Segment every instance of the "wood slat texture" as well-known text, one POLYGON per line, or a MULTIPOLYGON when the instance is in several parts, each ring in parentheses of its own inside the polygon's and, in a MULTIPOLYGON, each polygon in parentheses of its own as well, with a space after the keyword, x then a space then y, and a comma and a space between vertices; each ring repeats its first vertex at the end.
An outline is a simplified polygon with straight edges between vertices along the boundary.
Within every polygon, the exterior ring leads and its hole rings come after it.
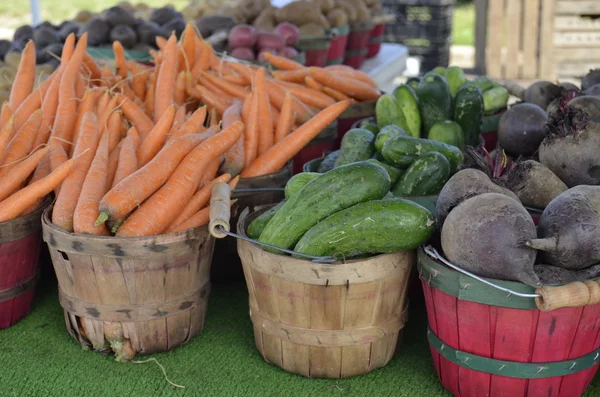
POLYGON ((512 78, 508 76, 520 76, 519 69, 520 63, 519 58, 521 49, 522 31, 522 0, 507 0, 507 7, 506 11, 507 21, 507 44, 505 74, 507 78, 512 78))
POLYGON ((504 33, 505 5, 505 0, 496 0, 492 1, 488 1, 487 28, 486 73, 492 77, 497 77, 502 78, 503 74, 502 53, 504 33))
POLYGON ((540 68, 538 77, 543 79, 550 80, 554 79, 553 49, 554 47, 553 40, 555 0, 542 0, 541 3, 542 7, 541 11, 540 44, 539 58, 540 68))
POLYGON ((582 0, 584 1, 576 0, 578 1, 570 0, 556 0, 556 13, 560 15, 600 15, 600 2, 596 0, 582 0))
POLYGON ((526 0, 524 6, 524 11, 523 20, 528 22, 524 23, 523 36, 523 65, 521 77, 524 79, 533 79, 537 77, 538 73, 538 60, 539 34, 540 0, 526 0))
POLYGON ((584 17, 577 15, 572 16, 556 16, 555 19, 555 26, 554 24, 555 31, 575 31, 596 32, 600 30, 600 19, 595 19, 588 17, 584 17))

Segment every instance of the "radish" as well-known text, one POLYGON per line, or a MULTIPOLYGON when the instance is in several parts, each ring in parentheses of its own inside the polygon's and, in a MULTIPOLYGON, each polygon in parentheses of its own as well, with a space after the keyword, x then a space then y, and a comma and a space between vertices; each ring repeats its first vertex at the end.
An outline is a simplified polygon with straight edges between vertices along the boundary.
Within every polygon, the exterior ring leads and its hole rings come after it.
POLYGON ((468 199, 459 205, 450 212, 443 225, 441 235, 441 244, 446 257, 455 264, 479 276, 503 280, 518 281, 534 287, 541 286, 540 280, 533 270, 537 252, 524 244, 536 235, 536 229, 532 218, 525 208, 516 200, 503 194, 493 193, 484 193, 468 199))
POLYGON ((257 39, 256 46, 258 50, 267 49, 274 49, 278 50, 284 47, 285 43, 283 38, 275 34, 271 33, 258 33, 257 39))
POLYGON ((543 141, 539 149, 539 161, 555 174, 569 187, 580 185, 600 185, 600 157, 597 149, 600 145, 600 123, 589 121, 587 114, 577 109, 568 106, 559 110, 556 116, 550 119, 546 127, 548 136, 543 141))
POLYGON ((525 90, 524 95, 524 101, 531 104, 534 104, 544 109, 555 99, 561 96, 563 89, 559 86, 547 81, 539 81, 532 84, 525 90))
POLYGON ((256 30, 253 26, 243 24, 234 26, 229 32, 228 37, 228 44, 231 49, 246 47, 251 48, 255 45, 257 37, 256 30))
POLYGON ((238 59, 250 61, 254 61, 255 59, 254 51, 249 48, 239 47, 234 49, 231 52, 231 56, 238 59))
POLYGON ((284 38, 285 45, 291 47, 295 47, 297 43, 300 36, 300 31, 298 27, 288 22, 283 22, 275 27, 274 32, 275 34, 284 38))
POLYGON ((512 107, 504 113, 500 119, 498 127, 498 141, 507 153, 513 157, 524 156, 528 157, 537 151, 538 147, 545 137, 545 127, 548 117, 544 109, 537 105, 529 103, 522 103, 512 107))
POLYGON ((545 209, 540 218, 538 226, 538 238, 526 242, 529 247, 542 251, 540 258, 544 263, 563 268, 573 270, 583 269, 600 262, 600 222, 600 186, 593 186, 581 185, 570 189, 555 198, 545 209))

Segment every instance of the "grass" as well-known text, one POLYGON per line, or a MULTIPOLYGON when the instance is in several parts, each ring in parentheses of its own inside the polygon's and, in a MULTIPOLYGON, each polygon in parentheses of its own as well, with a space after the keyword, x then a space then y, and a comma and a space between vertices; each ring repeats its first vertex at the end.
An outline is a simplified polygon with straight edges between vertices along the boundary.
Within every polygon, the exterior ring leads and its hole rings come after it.
POLYGON ((475 42, 475 8, 474 4, 467 4, 465 5, 458 5, 454 12, 453 21, 452 42, 456 45, 465 45, 474 46, 475 42))

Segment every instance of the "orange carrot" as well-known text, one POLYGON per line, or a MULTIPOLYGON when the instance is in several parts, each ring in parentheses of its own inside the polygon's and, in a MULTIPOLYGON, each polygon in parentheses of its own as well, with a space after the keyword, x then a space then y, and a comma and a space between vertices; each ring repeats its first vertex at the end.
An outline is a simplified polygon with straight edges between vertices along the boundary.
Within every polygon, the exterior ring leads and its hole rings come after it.
MULTIPOLYGON (((225 153, 223 165, 221 167, 221 172, 236 176, 240 173, 244 165, 244 134, 242 134, 236 143, 225 153)), ((237 121, 241 121, 241 111, 242 107, 240 102, 236 100, 225 112, 223 116, 223 129, 228 127, 237 121)))
POLYGON ((112 113, 110 117, 109 116, 108 126, 105 133, 109 135, 109 153, 115 148, 121 139, 121 113, 117 111, 112 113))
POLYGON ((325 86, 323 90, 325 94, 326 94, 337 101, 347 100, 351 98, 343 93, 333 89, 325 86))
POLYGON ((122 79, 126 79, 128 75, 128 71, 127 66, 125 55, 125 51, 122 45, 119 41, 113 41, 113 51, 115 55, 115 63, 116 75, 121 77, 122 79))
POLYGON ((314 106, 320 109, 323 109, 336 102, 332 98, 322 92, 311 89, 298 84, 283 82, 278 83, 286 90, 290 92, 297 98, 305 104, 310 106, 314 106))
POLYGON ((312 77, 308 76, 306 76, 304 81, 307 87, 318 91, 323 91, 324 86, 317 82, 312 77))
POLYGON ((146 96, 146 85, 148 81, 148 73, 144 71, 141 67, 135 67, 133 70, 133 76, 132 74, 131 84, 133 91, 138 98, 142 101, 144 101, 146 96))
POLYGON ((5 156, 5 152, 6 148, 10 141, 13 135, 14 125, 14 117, 11 116, 6 123, 0 125, 0 164, 2 164, 2 161, 5 156))
POLYGON ((139 165, 143 166, 149 162, 159 151, 164 144, 168 132, 173 122, 175 114, 175 105, 171 105, 164 113, 155 126, 145 139, 144 138, 137 152, 139 165))
POLYGON ((247 124, 250 111, 251 108, 253 96, 251 92, 244 101, 242 109, 242 121, 246 124, 247 124))
MULTIPOLYGON (((59 141, 55 139, 51 139, 49 144, 50 146, 50 155, 49 153, 50 161, 50 166, 52 171, 56 170, 58 167, 69 159, 67 154, 63 147, 59 141)), ((58 186, 55 194, 58 195, 58 186)))
MULTIPOLYGON (((287 90, 278 85, 277 82, 270 79, 266 79, 267 87, 271 101, 277 109, 281 110, 285 98, 285 94, 287 90)), ((303 123, 311 119, 315 115, 303 102, 299 100, 295 97, 293 97, 293 107, 298 122, 303 123)))
POLYGON ((212 109, 211 110, 209 116, 209 124, 211 128, 219 129, 219 121, 220 123, 219 115, 216 109, 214 108, 212 109))
POLYGON ((0 176, 4 175, 14 167, 14 163, 26 157, 32 150, 35 137, 40 127, 42 119, 41 109, 33 113, 27 121, 15 135, 8 144, 5 155, 2 162, 2 167, 0 170, 0 176))
POLYGON ((247 80, 241 76, 240 76, 236 74, 230 74, 222 77, 223 80, 236 85, 240 86, 244 86, 248 84, 247 80))
POLYGON ((164 50, 167 44, 167 39, 161 36, 156 36, 155 41, 157 46, 160 50, 164 50))
MULTIPOLYGON (((77 142, 78 135, 80 130, 81 122, 82 124, 83 115, 88 112, 94 112, 96 93, 90 90, 85 93, 83 98, 78 108, 76 117, 75 122, 73 138, 73 142, 77 142)), ((73 152, 75 146, 72 146, 71 153, 73 152)), ((45 127, 42 122, 42 128, 45 127)))
POLYGON ((81 99, 84 95, 86 91, 86 89, 84 81, 82 76, 79 72, 75 78, 76 96, 77 99, 81 99))
POLYGON ((35 152, 30 156, 14 166, 11 170, 11 172, 0 177, 0 201, 1 201, 8 197, 20 188, 29 176, 36 168, 40 162, 49 152, 49 147, 45 147, 35 152))
POLYGON ((107 192, 113 185, 113 181, 115 177, 118 166, 120 154, 120 151, 124 141, 121 141, 112 151, 109 156, 108 162, 107 173, 107 192))
POLYGON ((13 117, 13 113, 8 104, 8 101, 5 101, 2 105, 2 109, 0 113, 0 128, 4 126, 8 121, 9 119, 13 117))
POLYGON ((46 146, 49 150, 47 155, 43 157, 41 161, 38 164, 31 179, 28 182, 28 184, 32 184, 38 180, 43 178, 50 174, 51 170, 50 165, 50 145, 46 146))
POLYGON ((98 121, 98 127, 100 132, 102 132, 108 128, 108 120, 116 110, 118 103, 119 97, 116 96, 112 97, 102 113, 97 113, 98 121))
POLYGON ((173 136, 176 132, 180 130, 180 129, 186 121, 186 110, 185 106, 182 106, 177 109, 171 127, 168 133, 168 139, 173 136))
POLYGON ((231 101, 227 101, 223 99, 218 97, 214 94, 202 86, 198 85, 192 89, 192 96, 200 100, 205 104, 211 108, 216 109, 218 113, 222 114, 230 105, 231 107, 231 101))
POLYGON ((381 94, 377 89, 367 84, 357 80, 340 77, 321 68, 312 67, 309 68, 311 76, 318 82, 322 84, 360 101, 369 101, 378 99, 381 94))
POLYGON ((255 76, 257 99, 259 103, 258 108, 258 146, 257 155, 260 156, 268 150, 273 145, 274 137, 273 120, 269 98, 265 81, 265 69, 261 67, 255 76))
POLYGON ((144 109, 147 116, 153 119, 155 102, 156 84, 156 83, 151 81, 146 92, 146 96, 144 109))
POLYGON ((182 34, 182 49, 186 63, 185 65, 180 65, 180 71, 184 66, 186 71, 190 71, 193 69, 194 65, 196 48, 195 43, 196 36, 195 25, 192 23, 188 23, 182 34))
POLYGON ((167 230, 168 233, 173 233, 203 226, 209 223, 210 219, 210 207, 206 207, 194 214, 185 221, 179 224, 171 229, 167 230))
POLYGON ((63 70, 71 59, 75 49, 75 43, 76 39, 74 33, 69 34, 64 43, 62 52, 61 53, 60 68, 63 70))
POLYGON ((108 219, 116 220, 124 218, 135 208, 159 189, 168 179, 185 156, 206 138, 195 134, 188 134, 171 141, 148 163, 113 187, 102 199, 100 208, 101 214, 98 224, 104 222, 108 219))
MULTIPOLYGON (((128 136, 123 142, 119 155, 118 166, 111 187, 116 185, 124 179, 138 170, 138 164, 136 152, 136 148, 134 140, 131 136, 128 136)), ((94 221, 98 218, 98 213, 95 219, 94 217, 94 221)))
POLYGON ((239 99, 244 100, 249 95, 249 91, 242 87, 233 83, 231 83, 221 78, 219 78, 209 73, 203 72, 201 76, 223 91, 239 99))
POLYGON ((289 91, 286 95, 279 120, 276 130, 275 135, 275 143, 280 141, 291 132, 293 126, 295 122, 295 117, 292 106, 293 102, 292 101, 293 98, 291 93, 289 91))
POLYGON ((330 106, 319 113, 313 118, 301 126, 282 140, 273 146, 264 154, 258 158, 247 168, 242 172, 241 177, 246 178, 272 173, 280 169, 325 128, 330 124, 350 106, 351 101, 342 101, 330 106))
POLYGON ((266 60, 272 65, 278 69, 285 70, 300 70, 305 68, 305 66, 288 58, 279 56, 268 52, 264 54, 266 60))
POLYGON ((199 55, 196 60, 192 69, 192 75, 197 76, 201 71, 205 71, 209 69, 210 65, 211 58, 210 54, 212 51, 211 47, 203 39, 200 43, 200 51, 199 55))
POLYGON ((253 90, 252 99, 246 124, 244 146, 244 168, 248 167, 256 158, 258 153, 259 127, 258 123, 259 101, 255 90, 253 90))
POLYGON ((109 134, 104 134, 101 139, 94 157, 81 188, 74 212, 73 219, 73 229, 75 233, 83 233, 87 234, 108 236, 109 232, 104 225, 94 226, 95 221, 99 215, 99 203, 101 199, 106 192, 107 186, 107 171, 109 152, 110 138, 109 134))
POLYGON ((165 184, 133 213, 127 219, 120 228, 117 235, 121 237, 132 236, 146 236, 159 234, 166 230, 169 225, 175 218, 180 210, 181 203, 186 203, 193 195, 207 165, 227 151, 240 137, 244 128, 242 122, 237 122, 212 138, 202 143, 185 158, 165 184))
POLYGON ((305 77, 310 75, 309 68, 301 68, 303 69, 278 71, 273 72, 273 75, 276 80, 285 81, 289 82, 300 83, 300 84, 304 82, 305 77))
POLYGON ((26 121, 30 115, 41 107, 44 97, 55 78, 58 73, 54 73, 28 96, 21 104, 14 113, 15 123, 15 130, 18 130, 26 121))
POLYGON ((62 183, 65 178, 69 175, 76 159, 74 158, 63 163, 49 175, 32 184, 25 187, 0 203, 0 222, 2 222, 16 218, 26 210, 48 194, 56 187, 62 183))
POLYGON ((210 92, 215 96, 223 100, 227 100, 232 101, 234 97, 226 92, 210 81, 202 76, 201 76, 197 78, 198 82, 198 83, 210 92))
POLYGON ((129 99, 124 96, 119 96, 118 102, 126 118, 136 127, 137 131, 140 135, 140 138, 144 139, 152 130, 154 127, 154 123, 151 118, 146 115, 143 110, 139 108, 136 104, 129 99))
POLYGON ((177 77, 175 89, 174 94, 174 101, 178 106, 182 106, 185 102, 186 90, 186 71, 181 71, 177 77))
POLYGON ((89 71, 89 78, 93 80, 99 80, 101 77, 101 71, 96 63, 92 57, 87 53, 84 56, 83 63, 84 67, 89 71))
POLYGON ((178 70, 178 48, 176 35, 172 34, 165 46, 164 53, 164 59, 160 67, 159 73, 156 80, 156 92, 154 100, 154 121, 156 124, 160 120, 164 113, 173 103, 178 70))
POLYGON ((136 128, 135 127, 131 127, 127 132, 127 137, 131 137, 132 141, 133 141, 136 152, 139 147, 141 143, 141 140, 138 133, 136 128))
POLYGON ((181 136, 192 133, 196 133, 205 131, 203 125, 206 119, 207 111, 206 106, 203 106, 194 111, 194 112, 184 124, 171 137, 171 140, 181 136))
POLYGON ((331 65, 324 68, 328 71, 331 71, 340 76, 349 78, 361 81, 368 84, 374 88, 378 88, 377 84, 372 79, 368 74, 345 65, 331 65))
POLYGON ((236 72, 245 80, 247 85, 251 84, 254 74, 254 69, 253 69, 248 65, 243 64, 235 62, 230 62, 226 64, 236 72))
POLYGON ((36 56, 35 45, 33 41, 28 41, 21 55, 21 60, 14 79, 9 99, 9 105, 12 111, 16 111, 21 104, 32 92, 35 82, 35 76, 36 56))
POLYGON ((87 174, 95 155, 99 140, 99 133, 95 113, 89 112, 84 116, 78 141, 77 141, 73 157, 78 159, 72 172, 62 185, 56 200, 52 215, 52 222, 59 227, 69 232, 73 232, 73 216, 81 190, 87 174))
POLYGON ((109 90, 105 90, 101 97, 99 98, 98 103, 96 107, 96 113, 98 116, 104 113, 108 104, 111 99, 110 92, 109 90))
POLYGON ((42 109, 43 117, 39 132, 35 138, 34 147, 47 142, 51 133, 51 129, 54 123, 59 101, 59 89, 63 72, 61 69, 55 72, 56 76, 45 95, 42 104, 42 109))

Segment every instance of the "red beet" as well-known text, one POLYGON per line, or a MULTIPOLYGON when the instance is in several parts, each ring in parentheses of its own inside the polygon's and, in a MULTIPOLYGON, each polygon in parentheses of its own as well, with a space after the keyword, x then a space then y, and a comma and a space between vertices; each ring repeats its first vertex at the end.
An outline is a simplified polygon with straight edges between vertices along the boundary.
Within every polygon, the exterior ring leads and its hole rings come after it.
POLYGON ((274 29, 274 33, 284 38, 285 46, 295 47, 300 36, 300 31, 298 27, 288 22, 281 23, 274 29))
POLYGON ((503 114, 499 122, 498 129, 498 140, 500 144, 508 154, 514 157, 523 156, 528 157, 535 153, 541 143, 546 136, 545 127, 548 116, 544 109, 534 104, 528 103, 522 103, 512 107, 503 114))
POLYGON ((234 49, 231 53, 231 56, 235 58, 244 60, 253 61, 255 60, 254 51, 249 48, 239 47, 234 49))
POLYGON ((229 47, 233 49, 237 48, 242 47, 252 48, 256 42, 256 31, 254 27, 249 25, 236 25, 229 31, 228 38, 228 43, 229 47))
POLYGON ((285 43, 283 38, 275 34, 271 33, 260 33, 257 37, 256 45, 258 50, 267 49, 276 49, 278 50, 284 47, 285 43))

